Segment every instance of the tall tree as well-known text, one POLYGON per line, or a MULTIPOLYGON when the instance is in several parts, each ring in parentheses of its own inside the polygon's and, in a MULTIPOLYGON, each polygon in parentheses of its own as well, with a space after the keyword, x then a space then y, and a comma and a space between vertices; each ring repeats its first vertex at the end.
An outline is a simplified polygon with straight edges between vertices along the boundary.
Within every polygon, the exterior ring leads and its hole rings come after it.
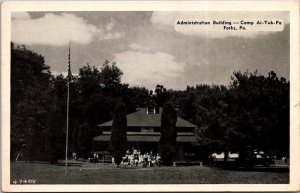
POLYGON ((122 160, 122 156, 125 155, 127 144, 127 124, 126 111, 126 107, 122 100, 119 100, 116 106, 114 113, 112 126, 111 135, 111 152, 115 160, 116 164, 118 168, 122 160))
POLYGON ((16 153, 22 151, 25 159, 32 160, 43 160, 47 159, 47 142, 50 120, 49 112, 53 101, 50 90, 51 90, 51 82, 52 78, 50 71, 50 67, 45 64, 44 58, 36 53, 29 50, 24 46, 19 46, 12 43, 11 46, 11 159, 15 159, 16 153))
POLYGON ((105 60, 105 61, 101 68, 101 84, 105 91, 109 92, 113 92, 115 95, 114 91, 118 91, 118 89, 121 84, 121 77, 123 74, 123 72, 118 68, 116 63, 114 62, 110 63, 109 61, 105 60))
POLYGON ((177 135, 176 131, 177 113, 175 109, 171 103, 167 102, 168 103, 165 103, 161 117, 161 137, 159 143, 159 147, 162 158, 162 161, 167 165, 171 165, 173 161, 175 155, 176 147, 176 139, 177 135))
POLYGON ((76 139, 77 145, 77 149, 76 153, 77 153, 79 157, 83 158, 87 158, 92 145, 91 135, 91 132, 89 132, 89 125, 85 123, 83 123, 76 129, 78 129, 76 133, 77 133, 76 139))
POLYGON ((83 96, 86 97, 90 97, 93 93, 98 92, 101 88, 101 73, 99 69, 94 66, 90 66, 88 63, 86 66, 84 66, 79 69, 78 84, 77 88, 79 93, 83 96))
POLYGON ((158 84, 155 89, 155 94, 154 98, 156 105, 156 111, 159 112, 159 108, 163 107, 164 103, 168 101, 169 97, 169 94, 166 88, 162 85, 160 85, 158 84))
POLYGON ((129 87, 127 92, 125 96, 129 102, 130 103, 136 107, 145 107, 149 104, 147 103, 150 96, 149 95, 149 90, 144 87, 129 87))
POLYGON ((234 72, 230 86, 226 87, 221 85, 197 85, 194 87, 187 87, 186 91, 176 92, 172 92, 172 100, 179 104, 179 115, 199 126, 196 132, 199 139, 199 147, 203 150, 208 151, 204 153, 229 150, 236 151, 244 151, 248 146, 281 156, 289 156, 289 82, 284 78, 278 78, 275 72, 271 72, 266 76, 260 75, 256 72, 252 73, 247 72, 243 73, 239 72, 234 72))
MULTIPOLYGON (((100 68, 97 68, 88 64, 80 68, 78 77, 76 77, 72 84, 70 108, 70 116, 72 120, 70 129, 71 128, 73 134, 72 145, 74 151, 78 151, 79 154, 83 154, 82 148, 78 145, 83 140, 77 137, 78 131, 89 137, 85 137, 84 140, 86 144, 92 144, 92 137, 98 134, 98 130, 97 125, 102 122, 109 121, 112 117, 113 111, 111 110, 115 105, 117 97, 126 93, 127 86, 123 86, 120 81, 122 73, 115 63, 110 64, 107 59, 100 68)), ((92 145, 87 145, 84 151, 88 152, 92 149, 92 145)))
POLYGON ((275 152, 284 154, 284 156, 288 156, 289 148, 289 83, 283 78, 278 78, 275 72, 271 71, 267 77, 257 74, 257 72, 252 73, 246 72, 247 73, 235 72, 232 78, 232 83, 230 87, 228 98, 228 105, 224 114, 224 120, 226 120, 226 124, 227 130, 226 135, 228 143, 233 147, 239 147, 245 150, 247 146, 252 146, 253 148, 276 153, 275 152))

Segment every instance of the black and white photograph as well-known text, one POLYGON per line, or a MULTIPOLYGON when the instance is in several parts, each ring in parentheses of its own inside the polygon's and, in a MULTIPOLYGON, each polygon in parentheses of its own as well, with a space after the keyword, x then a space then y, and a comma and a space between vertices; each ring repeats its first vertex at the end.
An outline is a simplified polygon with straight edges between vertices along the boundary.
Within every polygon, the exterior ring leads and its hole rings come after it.
POLYGON ((189 191, 234 190, 244 191, 251 190, 267 190, 272 183, 270 190, 299 190, 299 175, 294 174, 299 170, 299 36, 299 28, 299 18, 295 18, 294 6, 299 6, 298 1, 292 1, 280 10, 282 1, 270 2, 261 5, 271 9, 255 10, 255 3, 249 10, 237 9, 244 5, 225 3, 229 9, 214 9, 206 2, 194 2, 194 8, 187 8, 186 2, 134 2, 110 2, 95 4, 96 10, 90 1, 89 8, 80 8, 81 4, 56 4, 52 7, 42 3, 37 3, 41 8, 28 4, 2 4, 2 12, 8 20, 9 28, 2 31, 2 37, 9 37, 2 46, 5 58, 2 68, 2 98, 6 108, 2 107, 2 155, 2 170, 9 173, 3 175, 2 190, 52 191, 52 185, 61 185, 71 191, 145 191, 148 184, 155 191, 178 191, 182 185, 190 185, 189 191), (86 188, 71 189, 72 185, 91 185, 86 188), (240 186, 230 189, 230 185, 248 185, 250 189, 240 186), (92 185, 105 185, 105 190, 92 185), (42 184, 49 188, 38 189, 42 184), (128 6, 128 11, 118 7, 123 7, 128 6), (223 185, 228 189, 223 189, 217 185, 223 185))

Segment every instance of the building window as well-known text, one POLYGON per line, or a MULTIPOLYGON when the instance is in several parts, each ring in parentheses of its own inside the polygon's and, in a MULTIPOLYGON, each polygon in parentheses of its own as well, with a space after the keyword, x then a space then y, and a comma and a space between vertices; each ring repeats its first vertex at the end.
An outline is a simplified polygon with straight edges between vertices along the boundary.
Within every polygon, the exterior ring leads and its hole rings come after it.
POLYGON ((141 128, 139 127, 128 127, 127 130, 129 132, 141 132, 141 128))
POLYGON ((143 132, 154 132, 154 128, 150 127, 144 127, 140 130, 143 132))

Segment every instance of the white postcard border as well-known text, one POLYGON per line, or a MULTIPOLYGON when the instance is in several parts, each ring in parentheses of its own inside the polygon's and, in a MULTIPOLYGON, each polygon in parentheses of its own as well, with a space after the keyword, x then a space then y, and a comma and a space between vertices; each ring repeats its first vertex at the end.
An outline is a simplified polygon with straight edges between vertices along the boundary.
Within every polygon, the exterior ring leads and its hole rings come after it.
POLYGON ((211 191, 293 191, 300 190, 300 144, 299 119, 300 115, 299 74, 299 1, 295 0, 291 1, 189 1, 110 1, 87 1, 83 2, 77 1, 52 1, 10 2, 4 2, 1 6, 1 37, 2 41, 1 54, 1 112, 2 120, 1 124, 2 132, 2 190, 6 192, 38 192, 45 191, 50 192, 63 191, 68 192, 87 191, 91 192, 98 191, 114 191, 118 192, 123 191, 129 192, 138 191, 211 191), (10 68, 11 12, 14 11, 154 11, 160 11, 290 11, 290 86, 291 90, 290 103, 290 184, 201 184, 197 185, 193 184, 176 185, 172 184, 158 185, 62 185, 11 185, 10 182, 10 86, 10 68))

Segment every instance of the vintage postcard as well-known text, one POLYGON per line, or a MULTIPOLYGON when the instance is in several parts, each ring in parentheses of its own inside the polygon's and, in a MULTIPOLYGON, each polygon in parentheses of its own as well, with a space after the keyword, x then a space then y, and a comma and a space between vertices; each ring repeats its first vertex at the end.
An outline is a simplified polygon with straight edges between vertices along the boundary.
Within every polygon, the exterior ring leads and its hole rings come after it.
POLYGON ((300 110, 299 63, 299 1, 286 1, 96 1, 53 2, 49 1, 23 2, 5 2, 1 4, 1 112, 2 144, 2 192, 87 192, 194 191, 300 191, 299 114, 300 110))

